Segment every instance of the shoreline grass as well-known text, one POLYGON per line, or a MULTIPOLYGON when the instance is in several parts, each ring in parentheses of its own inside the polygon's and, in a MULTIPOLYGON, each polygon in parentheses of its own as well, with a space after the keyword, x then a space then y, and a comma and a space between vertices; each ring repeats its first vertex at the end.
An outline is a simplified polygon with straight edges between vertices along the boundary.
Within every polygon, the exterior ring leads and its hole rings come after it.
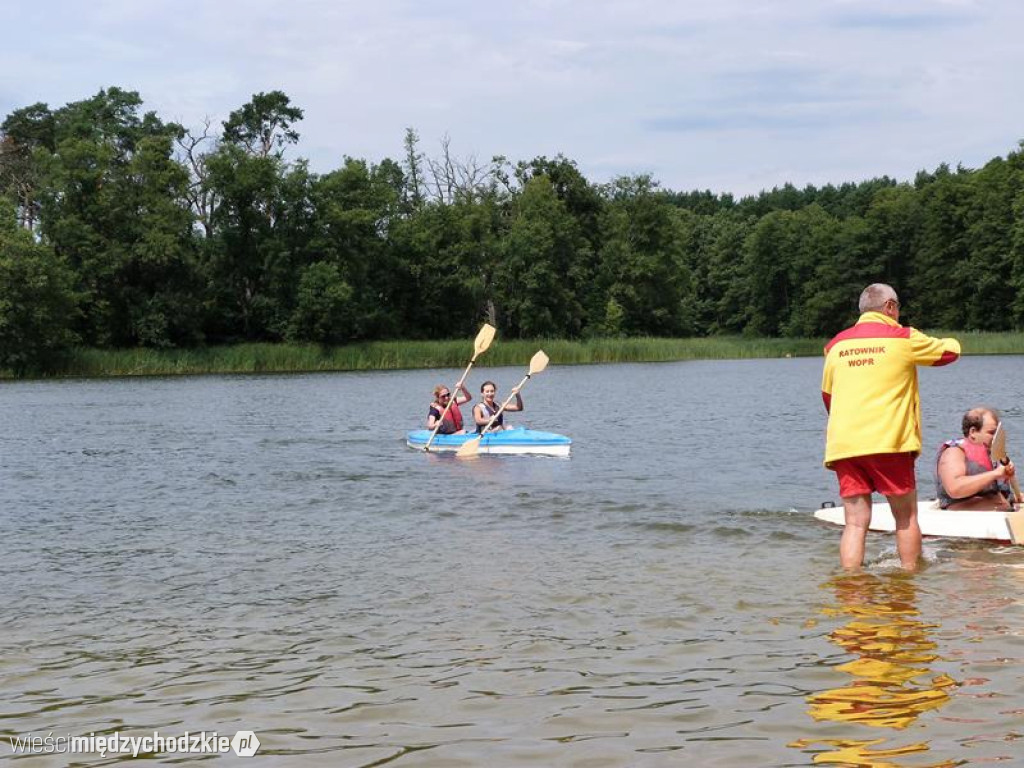
MULTIPOLYGON (((331 347, 312 345, 258 343, 190 349, 161 350, 140 348, 119 350, 75 349, 64 366, 46 378, 97 378, 110 377, 397 370, 406 369, 457 368, 465 366, 472 353, 472 339, 434 341, 387 341, 331 347)), ((537 349, 544 349, 554 364, 641 363, 698 360, 755 359, 820 356, 826 339, 719 337, 673 339, 657 338, 604 338, 581 341, 551 339, 496 341, 477 362, 478 368, 525 364, 537 349)), ((965 355, 1024 354, 1024 333, 1001 333, 931 331, 932 336, 954 336, 961 341, 965 355)), ((14 378, 6 370, 2 378, 14 378)))

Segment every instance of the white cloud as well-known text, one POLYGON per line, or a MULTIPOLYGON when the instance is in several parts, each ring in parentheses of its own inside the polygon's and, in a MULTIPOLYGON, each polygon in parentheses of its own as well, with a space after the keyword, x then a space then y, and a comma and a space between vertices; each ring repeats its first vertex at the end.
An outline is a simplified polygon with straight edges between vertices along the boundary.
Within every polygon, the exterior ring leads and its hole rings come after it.
POLYGON ((344 154, 374 161, 400 155, 404 129, 416 127, 429 154, 448 133, 455 154, 524 159, 561 152, 578 162, 586 175, 599 183, 621 173, 650 173, 666 187, 750 193, 776 185, 854 181, 884 174, 904 178, 945 161, 975 166, 1013 149, 1024 132, 1024 107, 1016 81, 1024 55, 1016 40, 1024 9, 1010 0, 907 0, 898 4, 868 0, 764 2, 725 0, 717 2, 529 0, 506 7, 464 0, 351 2, 343 0, 221 0, 189 7, 163 0, 108 0, 87 4, 42 0, 10 9, 0 34, 0 114, 40 100, 55 107, 113 85, 136 90, 164 118, 198 126, 206 115, 219 122, 258 91, 281 89, 306 113, 299 150, 321 172, 336 167, 344 154))

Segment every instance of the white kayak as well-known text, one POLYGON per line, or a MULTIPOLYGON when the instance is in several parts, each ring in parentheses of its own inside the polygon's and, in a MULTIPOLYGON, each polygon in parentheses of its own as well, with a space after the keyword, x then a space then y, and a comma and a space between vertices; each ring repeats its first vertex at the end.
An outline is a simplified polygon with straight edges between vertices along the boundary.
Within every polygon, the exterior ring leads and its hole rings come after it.
MULTIPOLYGON (((944 510, 939 508, 937 500, 918 501, 918 521, 923 535, 937 537, 953 537, 986 540, 1003 543, 1024 544, 1024 513, 999 510, 944 510)), ((881 502, 872 504, 872 517, 869 527, 871 531, 890 532, 895 531, 895 522, 888 503, 881 502)), ((843 507, 830 502, 813 513, 816 519, 841 526, 845 524, 843 507)))
MULTIPOLYGON (((516 427, 486 434, 480 440, 478 453, 483 454, 527 454, 569 457, 572 440, 564 435, 516 427)), ((455 452, 467 441, 475 437, 475 432, 465 434, 437 435, 430 444, 429 451, 434 452, 455 452)), ((412 448, 423 450, 432 434, 431 430, 422 429, 412 431, 407 434, 407 445, 412 448)))

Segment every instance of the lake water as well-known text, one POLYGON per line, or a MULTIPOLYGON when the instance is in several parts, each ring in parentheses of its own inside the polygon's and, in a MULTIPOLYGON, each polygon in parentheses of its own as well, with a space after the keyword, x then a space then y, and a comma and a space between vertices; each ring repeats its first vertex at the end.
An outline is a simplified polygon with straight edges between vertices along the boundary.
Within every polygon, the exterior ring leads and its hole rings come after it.
MULTIPOLYGON (((911 576, 897 570, 892 538, 871 534, 866 572, 847 576, 838 569, 838 530, 812 520, 811 511, 836 495, 833 475, 821 467, 824 424, 818 358, 569 367, 553 364, 523 389, 526 410, 509 421, 574 437, 572 458, 486 457, 470 461, 416 452, 403 445, 404 431, 421 425, 433 385, 453 383, 460 371, 8 383, 0 384, 0 518, 5 536, 0 568, 0 757, 12 754, 8 737, 255 731, 266 764, 350 766, 800 766, 825 763, 889 766, 931 766, 1020 761, 1024 723, 1024 550, 936 540, 926 543, 927 567, 911 576)), ((979 400, 1003 409, 1012 451, 1024 452, 1024 358, 970 356, 950 368, 922 370, 926 455, 918 465, 919 481, 930 489, 931 449, 956 432, 963 409, 979 400)), ((475 393, 484 377, 498 381, 500 397, 526 373, 524 368, 482 368, 470 380, 475 393)), ((37 756, 18 765, 104 765, 115 758, 89 754, 37 756)), ((204 756, 162 754, 159 760, 191 762, 204 756)))

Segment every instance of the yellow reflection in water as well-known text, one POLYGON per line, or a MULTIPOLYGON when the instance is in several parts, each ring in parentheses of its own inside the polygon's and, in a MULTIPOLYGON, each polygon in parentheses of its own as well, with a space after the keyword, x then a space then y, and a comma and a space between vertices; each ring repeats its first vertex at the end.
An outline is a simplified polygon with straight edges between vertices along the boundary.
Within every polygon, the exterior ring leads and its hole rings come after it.
MULTIPOLYGON (((837 602, 822 611, 829 616, 851 616, 853 620, 829 634, 831 641, 858 658, 835 667, 853 677, 848 685, 819 692, 808 697, 810 715, 816 720, 850 723, 873 728, 904 729, 926 711, 942 706, 950 698, 947 689, 956 683, 946 675, 932 676, 928 664, 935 660, 935 644, 927 634, 937 626, 920 621, 916 606, 916 587, 910 574, 879 575, 859 573, 842 575, 824 585, 834 591, 837 602)), ((829 740, 799 740, 789 745, 801 749, 818 743, 833 749, 814 755, 814 763, 884 767, 901 765, 891 759, 928 750, 927 742, 877 748, 885 738, 829 740)), ((934 766, 953 765, 945 762, 934 766)))

